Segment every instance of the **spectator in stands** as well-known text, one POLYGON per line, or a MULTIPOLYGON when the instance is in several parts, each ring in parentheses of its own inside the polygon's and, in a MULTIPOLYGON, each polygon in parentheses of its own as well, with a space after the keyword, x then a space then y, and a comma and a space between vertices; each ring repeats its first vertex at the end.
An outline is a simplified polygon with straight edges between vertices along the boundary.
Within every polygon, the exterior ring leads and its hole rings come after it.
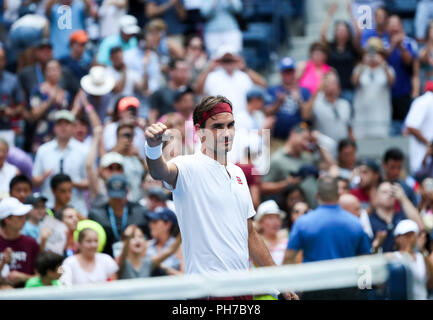
POLYGON ((147 85, 146 89, 143 93, 146 98, 157 90, 161 85, 162 76, 161 71, 170 59, 170 53, 174 52, 172 48, 172 43, 168 41, 163 41, 162 35, 166 27, 163 21, 156 19, 159 21, 151 21, 146 26, 143 37, 144 37, 143 41, 139 41, 139 45, 124 52, 124 59, 126 66, 139 74, 141 78, 147 80, 147 85))
POLYGON ((137 24, 137 20, 134 16, 126 15, 119 18, 120 32, 116 34, 106 38, 102 40, 99 47, 97 57, 97 62, 107 66, 111 65, 110 56, 110 52, 113 47, 121 47, 123 51, 126 51, 133 48, 137 47, 138 42, 135 36, 140 33, 140 28, 137 24))
POLYGON ((129 187, 128 201, 136 202, 142 198, 141 185, 144 179, 145 170, 147 170, 147 166, 144 160, 140 155, 137 148, 133 145, 134 127, 132 124, 124 123, 120 123, 116 131, 117 137, 117 142, 115 146, 111 151, 119 153, 123 158, 123 163, 124 173, 128 181, 129 187))
POLYGON ((9 194, 9 185, 11 181, 16 175, 21 174, 17 167, 7 162, 7 157, 9 149, 9 145, 4 139, 0 138, 0 199, 7 197, 9 194))
POLYGON ((205 70, 198 76, 195 86, 195 90, 197 94, 214 95, 222 95, 228 98, 233 104, 234 108, 233 111, 235 117, 238 111, 246 110, 246 93, 256 84, 262 87, 266 87, 266 82, 261 75, 247 67, 244 60, 239 54, 236 48, 227 44, 219 47, 217 52, 214 56, 213 60, 205 70))
POLYGON ((428 177, 423 179, 420 184, 420 192, 421 199, 418 207, 421 217, 425 231, 429 234, 433 229, 433 178, 428 177))
POLYGON ((280 265, 283 264, 284 256, 288 241, 287 234, 279 232, 282 225, 282 220, 286 218, 286 213, 280 210, 277 204, 274 200, 269 200, 260 204, 254 217, 255 222, 257 223, 258 233, 262 236, 263 240, 269 251, 276 265, 280 265))
POLYGON ((374 16, 375 28, 364 28, 361 37, 361 45, 364 49, 366 47, 370 38, 375 37, 382 39, 384 49, 387 50, 390 46, 390 40, 387 28, 388 26, 388 13, 387 9, 383 6, 378 6, 374 11, 374 16))
MULTIPOLYGON (((102 39, 119 34, 120 30, 120 24, 121 18, 127 14, 128 1, 124 0, 104 0, 98 10, 98 14, 100 30, 100 36, 102 39)), ((138 24, 141 25, 141 23, 138 24)))
POLYGON ((330 66, 326 64, 329 53, 328 47, 320 42, 315 42, 310 46, 309 53, 309 60, 305 61, 299 62, 296 67, 296 77, 299 81, 299 85, 308 89, 311 94, 315 94, 319 90, 321 82, 323 78, 324 74, 330 70, 330 66))
POLYGON ((167 207, 168 194, 164 190, 161 185, 154 185, 146 189, 147 193, 147 197, 143 199, 144 200, 139 202, 143 203, 144 208, 145 206, 149 212, 154 212, 157 208, 162 207, 164 208, 167 207))
POLYGON ((46 63, 45 72, 45 81, 43 82, 37 87, 33 89, 30 98, 31 115, 35 126, 35 134, 33 138, 32 149, 32 153, 36 153, 37 149, 43 144, 53 139, 53 128, 55 124, 55 115, 57 111, 69 108, 70 102, 70 98, 68 92, 61 88, 59 83, 61 75, 61 64, 56 60, 51 60, 46 63))
POLYGON ((93 137, 90 133, 91 129, 91 126, 88 119, 85 114, 81 113, 76 116, 76 118, 74 124, 74 129, 73 138, 80 142, 84 145, 86 149, 89 149, 92 142, 93 137))
POLYGON ((52 193, 54 197, 54 204, 51 208, 51 210, 56 217, 59 211, 61 211, 65 206, 70 205, 72 194, 73 183, 70 176, 62 173, 60 173, 53 176, 50 181, 50 185, 52 193))
POLYGON ((368 235, 370 240, 373 240, 374 235, 371 226, 368 214, 366 210, 362 208, 360 201, 353 194, 348 193, 339 196, 339 204, 341 208, 351 213, 358 218, 363 228, 364 232, 368 235))
POLYGON ((62 264, 64 260, 64 256, 55 253, 53 252, 47 251, 45 252, 40 252, 36 260, 35 268, 38 273, 37 277, 30 278, 25 284, 25 288, 31 288, 49 286, 60 286, 59 280, 62 274, 61 269, 62 264))
POLYGON ((428 81, 425 86, 425 93, 421 96, 415 99, 411 105, 405 121, 405 126, 409 136, 409 155, 410 169, 411 173, 417 172, 421 167, 424 158, 427 152, 428 147, 433 140, 433 129, 431 125, 433 118, 433 109, 430 107, 433 102, 433 81, 428 81))
POLYGON ((95 131, 95 136, 86 159, 86 171, 89 182, 89 187, 90 197, 92 204, 103 202, 107 200, 107 191, 105 187, 106 181, 114 174, 124 174, 124 165, 123 156, 115 152, 109 152, 103 155, 100 160, 99 168, 95 169, 94 167, 99 153, 98 148, 100 144, 98 141, 101 137, 101 128, 97 128, 95 131))
POLYGON ((433 80, 433 22, 430 22, 427 28, 426 35, 424 41, 424 47, 421 48, 419 52, 420 68, 420 77, 421 75, 420 84, 420 88, 424 88, 427 81, 433 80))
POLYGON ((420 43, 423 43, 426 38, 426 33, 429 33, 428 29, 432 19, 433 19, 433 2, 430 0, 420 0, 417 4, 416 11, 414 19, 415 33, 416 40, 420 43))
POLYGON ((372 37, 368 40, 367 50, 363 57, 362 63, 355 68, 352 79, 355 88, 354 109, 355 113, 353 123, 354 135, 356 139, 367 138, 384 138, 389 136, 391 123, 391 86, 394 82, 395 78, 395 73, 393 68, 386 63, 382 40, 372 37))
POLYGON ((354 171, 356 166, 357 155, 356 157, 357 150, 357 146, 355 141, 351 139, 343 139, 339 141, 337 149, 338 176, 348 180, 349 184, 354 175, 354 171))
POLYGON ((89 16, 96 17, 97 13, 92 2, 89 0, 82 1, 72 0, 62 0, 58 2, 55 0, 48 0, 45 5, 45 15, 50 19, 50 38, 53 49, 53 54, 55 59, 59 59, 64 56, 68 55, 69 43, 70 35, 77 30, 83 30, 86 28, 85 19, 86 15, 89 16), (64 7, 61 6, 68 6, 70 12, 68 17, 70 20, 65 19, 64 7))
POLYGON ((352 74, 355 67, 361 58, 362 52, 360 45, 361 30, 360 30, 358 21, 355 18, 349 5, 348 8, 351 19, 352 25, 345 21, 339 20, 335 23, 334 29, 335 29, 333 38, 330 42, 327 37, 329 25, 338 7, 337 2, 334 2, 329 9, 327 17, 322 26, 321 35, 321 41, 329 47, 329 55, 327 60, 327 64, 334 68, 337 72, 341 83, 341 96, 352 104, 353 96, 353 85, 351 81, 352 74), (355 34, 351 31, 353 26, 355 34))
POLYGON ((145 215, 145 208, 135 203, 129 202, 127 199, 128 186, 126 177, 122 174, 113 174, 108 180, 106 184, 108 197, 108 201, 92 206, 89 215, 89 219, 96 221, 104 228, 107 236, 106 244, 103 252, 115 257, 119 256, 121 252, 120 243, 121 239, 120 236, 124 231, 128 225, 134 224, 138 226, 147 237, 149 235, 147 219, 145 215))
POLYGON ((374 206, 376 196, 376 192, 377 188, 381 181, 380 167, 374 160, 368 159, 363 161, 362 161, 358 167, 359 181, 357 187, 351 190, 351 193, 356 196, 361 203, 363 209, 367 209, 370 206, 374 206))
MULTIPOLYGON (((320 204, 318 208, 311 212, 302 216, 295 221, 291 233, 284 261, 286 263, 294 263, 297 252, 303 250, 303 262, 309 262, 333 259, 353 257, 359 255, 370 254, 370 244, 367 236, 364 232, 358 219, 351 214, 341 208, 338 204, 338 188, 336 178, 327 177, 319 179, 318 186, 318 197, 320 204)), ((326 299, 327 294, 339 294, 338 289, 337 292, 321 292, 321 298, 326 299)), ((304 293, 303 299, 314 298, 319 298, 313 293, 307 295, 304 293)))
POLYGON ((410 219, 414 221, 418 224, 419 228, 423 227, 422 220, 417 210, 406 196, 399 184, 387 182, 383 182, 378 186, 375 199, 373 203, 375 207, 373 211, 370 215, 370 221, 375 238, 378 231, 386 231, 386 236, 384 239, 381 247, 383 252, 388 252, 394 250, 394 232, 395 228, 400 221, 406 219, 410 219), (401 211, 395 211, 395 203, 397 199, 401 204, 401 211))
POLYGON ((15 132, 18 132, 22 136, 24 132, 17 131, 20 129, 19 122, 24 115, 24 96, 20 84, 16 75, 5 70, 6 64, 6 52, 4 47, 0 47, 0 86, 2 94, 0 104, 0 138, 4 139, 8 144, 10 146, 15 146, 15 132))
POLYGON ((415 207, 417 205, 417 201, 415 193, 413 189, 402 179, 404 156, 403 152, 398 148, 393 147, 389 149, 384 153, 382 165, 383 169, 384 177, 383 175, 384 181, 388 181, 393 183, 398 182, 403 189, 406 195, 415 207))
POLYGON ((83 30, 77 30, 71 34, 69 41, 70 51, 69 55, 64 56, 59 59, 61 65, 69 69, 74 78, 74 79, 78 87, 81 78, 88 74, 92 60, 92 58, 88 51, 86 51, 86 46, 89 40, 88 34, 83 30))
MULTIPOLYGON (((85 109, 94 109, 98 115, 99 119, 102 124, 106 123, 107 118, 111 112, 109 108, 112 97, 111 92, 115 85, 115 79, 108 75, 107 68, 100 66, 95 66, 90 69, 89 74, 83 77, 80 82, 82 90, 87 94, 77 102, 81 103, 81 107, 85 109)), ((83 95, 81 92, 79 94, 83 95)))
POLYGON ((201 5, 201 14, 205 19, 204 38, 207 51, 212 56, 216 54, 221 46, 228 44, 233 47, 234 51, 238 52, 242 52, 242 34, 238 23, 235 17, 235 14, 240 14, 243 6, 242 1, 238 0, 232 0, 228 1, 222 0, 204 0, 201 5))
POLYGON ((185 26, 183 21, 186 19, 186 12, 182 0, 150 0, 146 2, 145 14, 146 12, 146 17, 150 19, 155 17, 159 17, 164 20, 168 27, 168 35, 176 38, 181 44, 184 37, 182 37, 185 30, 185 26))
POLYGON ((317 140, 313 140, 310 132, 305 123, 301 123, 293 128, 284 146, 275 152, 271 157, 269 172, 263 177, 261 187, 262 195, 277 195, 290 185, 295 185, 300 184, 306 194, 309 205, 315 207, 315 201, 314 196, 316 189, 316 177, 310 176, 301 176, 300 169, 306 165, 312 165, 318 167, 319 162, 322 161, 328 166, 333 162, 329 154, 322 148, 318 145, 317 140))
POLYGON ((194 84, 198 76, 205 68, 208 63, 208 55, 206 52, 203 41, 201 37, 196 35, 192 35, 187 38, 185 45, 186 50, 185 53, 185 60, 189 63, 191 72, 191 79, 194 84))
POLYGON ((67 206, 58 212, 57 218, 65 224, 67 228, 66 236, 65 255, 68 257, 74 254, 78 253, 78 244, 74 238, 74 232, 77 230, 79 219, 77 211, 71 206, 67 206))
POLYGON ((86 228, 80 231, 78 239, 79 247, 79 253, 65 259, 62 265, 63 273, 60 279, 61 283, 68 286, 79 284, 99 283, 117 279, 117 275, 118 267, 113 258, 106 254, 97 252, 98 244, 98 234, 92 229, 86 228))
POLYGON ((305 111, 305 116, 313 121, 315 129, 335 141, 335 143, 343 139, 349 138, 353 138, 351 123, 351 107, 348 101, 340 97, 341 91, 340 81, 337 73, 333 71, 329 71, 323 76, 322 83, 322 87, 318 92, 318 94, 313 96, 313 104, 311 109, 305 111))
MULTIPOLYGON (((158 254, 152 257, 146 256, 147 248, 147 244, 144 235, 141 230, 141 229, 134 225, 130 225, 126 229, 123 235, 123 244, 122 251, 118 262, 119 268, 118 279, 132 279, 137 278, 150 277, 152 273, 155 269, 160 267, 163 262, 177 251, 181 242, 180 233, 176 236, 176 241, 171 244, 170 247, 158 254)), ((167 274, 171 271, 166 267, 162 267, 167 274)))
POLYGON ((110 56, 111 66, 107 66, 107 75, 112 78, 116 80, 113 90, 113 94, 112 101, 116 101, 120 96, 130 96, 136 93, 140 93, 147 90, 147 83, 146 79, 133 69, 129 69, 124 62, 122 47, 113 47, 110 51, 110 56))
POLYGON ((418 181, 423 179, 427 177, 433 177, 433 144, 431 143, 430 143, 427 148, 426 154, 425 155, 422 161, 422 163, 419 170, 417 170, 414 176, 418 181))
POLYGON ((28 197, 25 203, 31 205, 32 205, 32 210, 28 214, 28 219, 24 225, 22 230, 22 234, 31 237, 37 241, 39 237, 41 223, 46 214, 46 208, 45 204, 47 200, 45 197, 36 194, 28 197))
POLYGON ((174 59, 169 63, 169 67, 168 80, 167 85, 161 87, 153 93, 150 97, 150 109, 148 117, 150 124, 155 123, 157 119, 167 113, 175 111, 173 105, 175 95, 178 89, 189 84, 190 78, 190 71, 189 66, 185 60, 179 59, 174 59))
POLYGON ((21 231, 26 221, 26 216, 33 206, 29 205, 25 205, 15 198, 11 197, 2 200, 0 203, 0 251, 1 255, 7 254, 10 258, 7 262, 8 266, 8 271, 2 270, 1 274, 5 277, 9 284, 15 287, 23 287, 25 282, 33 276, 35 261, 39 251, 38 243, 32 238, 21 234, 21 231))
POLYGON ((289 57, 285 57, 279 61, 279 67, 281 79, 281 84, 273 87, 268 88, 268 92, 271 96, 273 100, 272 105, 266 107, 266 113, 269 115, 275 115, 276 119, 273 130, 273 138, 285 140, 290 132, 292 127, 298 124, 303 120, 305 120, 305 110, 311 109, 311 105, 312 103, 310 91, 306 88, 299 86, 295 76, 295 62, 289 57))
MULTIPOLYGON (((304 190, 298 185, 290 185, 282 192, 282 200, 279 207, 285 212, 289 213, 283 221, 283 228, 287 228, 290 229, 293 224, 291 214, 294 208, 297 203, 306 203, 306 196, 304 190)), ((306 207, 309 207, 308 203, 306 207)))
POLYGON ((21 203, 25 203, 27 199, 32 193, 32 187, 33 189, 32 181, 27 177, 23 175, 17 175, 10 181, 9 190, 10 196, 18 199, 21 203))
POLYGON ((427 250, 420 252, 417 249, 417 239, 420 233, 419 227, 417 225, 414 221, 406 219, 399 222, 394 231, 396 250, 393 254, 393 256, 400 260, 409 258, 408 262, 409 264, 408 268, 411 272, 413 277, 412 286, 411 290, 413 295, 412 298, 416 300, 427 300, 427 286, 431 289, 433 280, 433 266, 431 260, 432 257, 427 250))
POLYGON ((393 119, 391 135, 401 135, 403 123, 409 110, 413 98, 417 97, 420 91, 419 82, 419 72, 418 47, 415 40, 406 36, 400 17, 394 15, 389 18, 387 29, 390 37, 390 44, 388 62, 395 71, 395 80, 392 87, 392 121, 393 119))
POLYGON ((50 177, 54 174, 61 173, 69 175, 71 177, 73 184, 71 203, 82 215, 87 216, 87 208, 85 202, 83 191, 88 188, 88 183, 85 170, 85 164, 86 150, 82 144, 72 138, 73 132, 73 123, 75 119, 71 112, 62 109, 55 114, 55 126, 54 124, 55 139, 52 140, 40 146, 36 153, 35 162, 33 170, 33 184, 37 187, 42 187, 41 193, 48 198, 47 206, 51 208, 54 204, 54 198, 50 186, 50 177))
MULTIPOLYGON (((175 213, 167 208, 159 207, 148 214, 149 221, 150 237, 148 244, 146 255, 151 258, 155 258, 163 252, 171 247, 176 241, 176 236, 178 235, 179 231, 177 220, 175 213)), ((162 263, 161 267, 154 272, 153 275, 178 275, 184 273, 184 265, 181 248, 170 256, 162 263)))

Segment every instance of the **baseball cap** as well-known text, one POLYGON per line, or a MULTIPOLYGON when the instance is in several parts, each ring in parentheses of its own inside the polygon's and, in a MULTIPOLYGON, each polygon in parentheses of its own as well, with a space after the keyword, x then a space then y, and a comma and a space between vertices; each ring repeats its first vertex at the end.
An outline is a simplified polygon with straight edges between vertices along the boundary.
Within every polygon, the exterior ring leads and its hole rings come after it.
POLYGON ((119 23, 121 31, 124 33, 129 35, 136 34, 140 33, 140 28, 137 24, 137 20, 134 16, 130 15, 124 15, 119 19, 119 23))
POLYGON ((127 194, 128 186, 128 184, 126 176, 124 175, 119 174, 115 174, 110 177, 107 182, 106 185, 108 196, 110 198, 125 198, 127 194))
POLYGON ((254 98, 258 98, 262 99, 265 103, 266 104, 273 102, 271 101, 271 97, 264 90, 257 86, 255 86, 249 90, 246 95, 247 99, 247 101, 254 98))
POLYGON ((285 57, 281 59, 279 64, 280 70, 281 71, 290 70, 294 70, 295 68, 295 62, 292 58, 288 57, 285 57))
POLYGON ((64 110, 57 111, 55 114, 55 122, 59 121, 60 120, 66 120, 72 123, 75 121, 75 116, 70 111, 63 109, 64 110))
POLYGON ((47 202, 48 199, 40 194, 39 193, 35 193, 29 196, 28 196, 25 202, 25 204, 34 205, 39 202, 44 201, 42 202, 47 202))
POLYGON ((22 203, 17 199, 13 197, 3 199, 0 203, 0 220, 2 220, 10 216, 21 216, 25 215, 30 211, 32 210, 32 205, 24 204, 22 203))
POLYGON ((131 96, 128 96, 121 99, 120 100, 118 104, 118 111, 120 112, 125 110, 130 107, 132 107, 139 108, 140 104, 139 100, 135 97, 131 96))
POLYGON ((216 52, 215 57, 215 59, 221 59, 223 56, 228 55, 233 55, 237 56, 239 54, 237 49, 236 48, 229 44, 225 44, 221 46, 220 46, 216 52))
POLYGON ((413 233, 417 234, 419 233, 419 229, 418 226, 414 221, 409 219, 405 219, 405 220, 400 221, 397 225, 394 231, 394 236, 397 237, 397 236, 406 234, 410 232, 415 232, 413 233))
POLYGON ((47 38, 44 38, 40 39, 40 40, 36 42, 35 47, 38 48, 47 47, 51 47, 52 49, 52 45, 49 39, 47 38))
POLYGON ((118 164, 122 166, 123 168, 124 164, 123 161, 123 156, 116 152, 110 152, 106 154, 101 158, 100 165, 103 169, 104 168, 108 167, 113 164, 118 164))
POLYGON ((74 32, 73 32, 70 37, 70 42, 73 43, 71 42, 83 43, 87 43, 89 39, 88 35, 87 35, 86 31, 82 30, 78 30, 74 32))
POLYGON ((164 207, 159 207, 155 209, 155 211, 149 213, 148 216, 151 221, 159 220, 168 221, 172 222, 173 224, 177 225, 177 220, 176 216, 174 212, 168 208, 164 207))
POLYGON ((375 172, 380 172, 380 167, 375 161, 370 159, 366 159, 366 160, 361 161, 359 165, 364 165, 366 166, 375 172))
POLYGON ((166 201, 167 199, 167 195, 163 188, 157 187, 151 187, 148 192, 148 196, 155 196, 161 201, 166 201))
POLYGON ((279 214, 282 220, 283 219, 284 219, 286 215, 284 211, 282 211, 274 200, 269 200, 260 204, 257 210, 257 213, 254 218, 255 221, 260 221, 265 215, 274 214, 279 214))

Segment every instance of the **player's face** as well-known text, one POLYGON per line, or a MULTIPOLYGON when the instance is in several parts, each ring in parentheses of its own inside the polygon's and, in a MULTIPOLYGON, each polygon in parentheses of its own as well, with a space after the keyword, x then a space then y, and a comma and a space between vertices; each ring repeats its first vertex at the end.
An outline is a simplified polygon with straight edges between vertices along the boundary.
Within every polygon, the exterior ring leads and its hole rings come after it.
POLYGON ((205 127, 206 131, 206 138, 204 142, 207 149, 211 150, 215 153, 219 154, 228 152, 231 150, 234 137, 235 133, 235 123, 234 118, 232 114, 228 112, 223 112, 209 118, 206 122, 205 127), (213 137, 207 137, 209 135, 213 137))

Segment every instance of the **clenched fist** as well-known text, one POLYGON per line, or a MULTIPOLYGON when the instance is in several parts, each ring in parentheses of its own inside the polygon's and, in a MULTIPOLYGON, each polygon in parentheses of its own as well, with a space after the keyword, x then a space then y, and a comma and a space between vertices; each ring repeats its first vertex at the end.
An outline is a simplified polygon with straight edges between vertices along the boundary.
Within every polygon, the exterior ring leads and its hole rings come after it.
POLYGON ((165 137, 168 133, 167 128, 163 123, 159 122, 154 124, 153 123, 150 127, 149 126, 145 132, 145 135, 147 143, 150 147, 154 147, 159 145, 164 141, 166 140, 165 137))

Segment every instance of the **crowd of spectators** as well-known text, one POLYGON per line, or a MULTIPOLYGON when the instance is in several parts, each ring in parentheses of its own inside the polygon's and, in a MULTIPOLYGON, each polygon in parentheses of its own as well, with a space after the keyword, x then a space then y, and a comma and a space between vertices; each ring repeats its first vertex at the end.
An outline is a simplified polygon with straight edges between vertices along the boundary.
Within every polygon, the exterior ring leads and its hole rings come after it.
POLYGON ((433 14, 430 1, 420 1, 416 19, 416 40, 407 36, 400 17, 389 13, 378 1, 355 1, 349 9, 350 21, 336 21, 331 39, 326 36, 338 4, 331 5, 321 33, 302 62, 283 56, 278 63, 280 82, 271 86, 262 72, 250 68, 242 54, 242 34, 238 18, 244 3, 240 0, 152 0, 142 1, 110 0, 74 0, 18 1, 4 0, 0 9, 0 92, 0 289, 90 283, 145 277, 182 274, 184 269, 178 225, 170 191, 148 174, 144 148, 144 132, 149 125, 159 121, 177 133, 164 144, 164 157, 168 160, 176 156, 196 152, 201 147, 193 125, 193 107, 205 95, 223 95, 233 103, 236 134, 229 160, 239 165, 245 173, 256 211, 255 223, 276 264, 308 262, 381 252, 389 253, 399 258, 406 253, 412 256, 417 288, 417 298, 426 298, 433 287, 433 255, 430 246, 430 233, 433 227, 433 132, 432 24, 424 13, 433 14), (358 155, 358 140, 409 136, 409 151, 406 155, 398 146, 384 150, 381 159, 363 158, 358 155), (360 28, 353 11, 364 2, 374 4, 374 26, 369 29, 360 28), (269 166, 261 166, 267 156, 269 166))

